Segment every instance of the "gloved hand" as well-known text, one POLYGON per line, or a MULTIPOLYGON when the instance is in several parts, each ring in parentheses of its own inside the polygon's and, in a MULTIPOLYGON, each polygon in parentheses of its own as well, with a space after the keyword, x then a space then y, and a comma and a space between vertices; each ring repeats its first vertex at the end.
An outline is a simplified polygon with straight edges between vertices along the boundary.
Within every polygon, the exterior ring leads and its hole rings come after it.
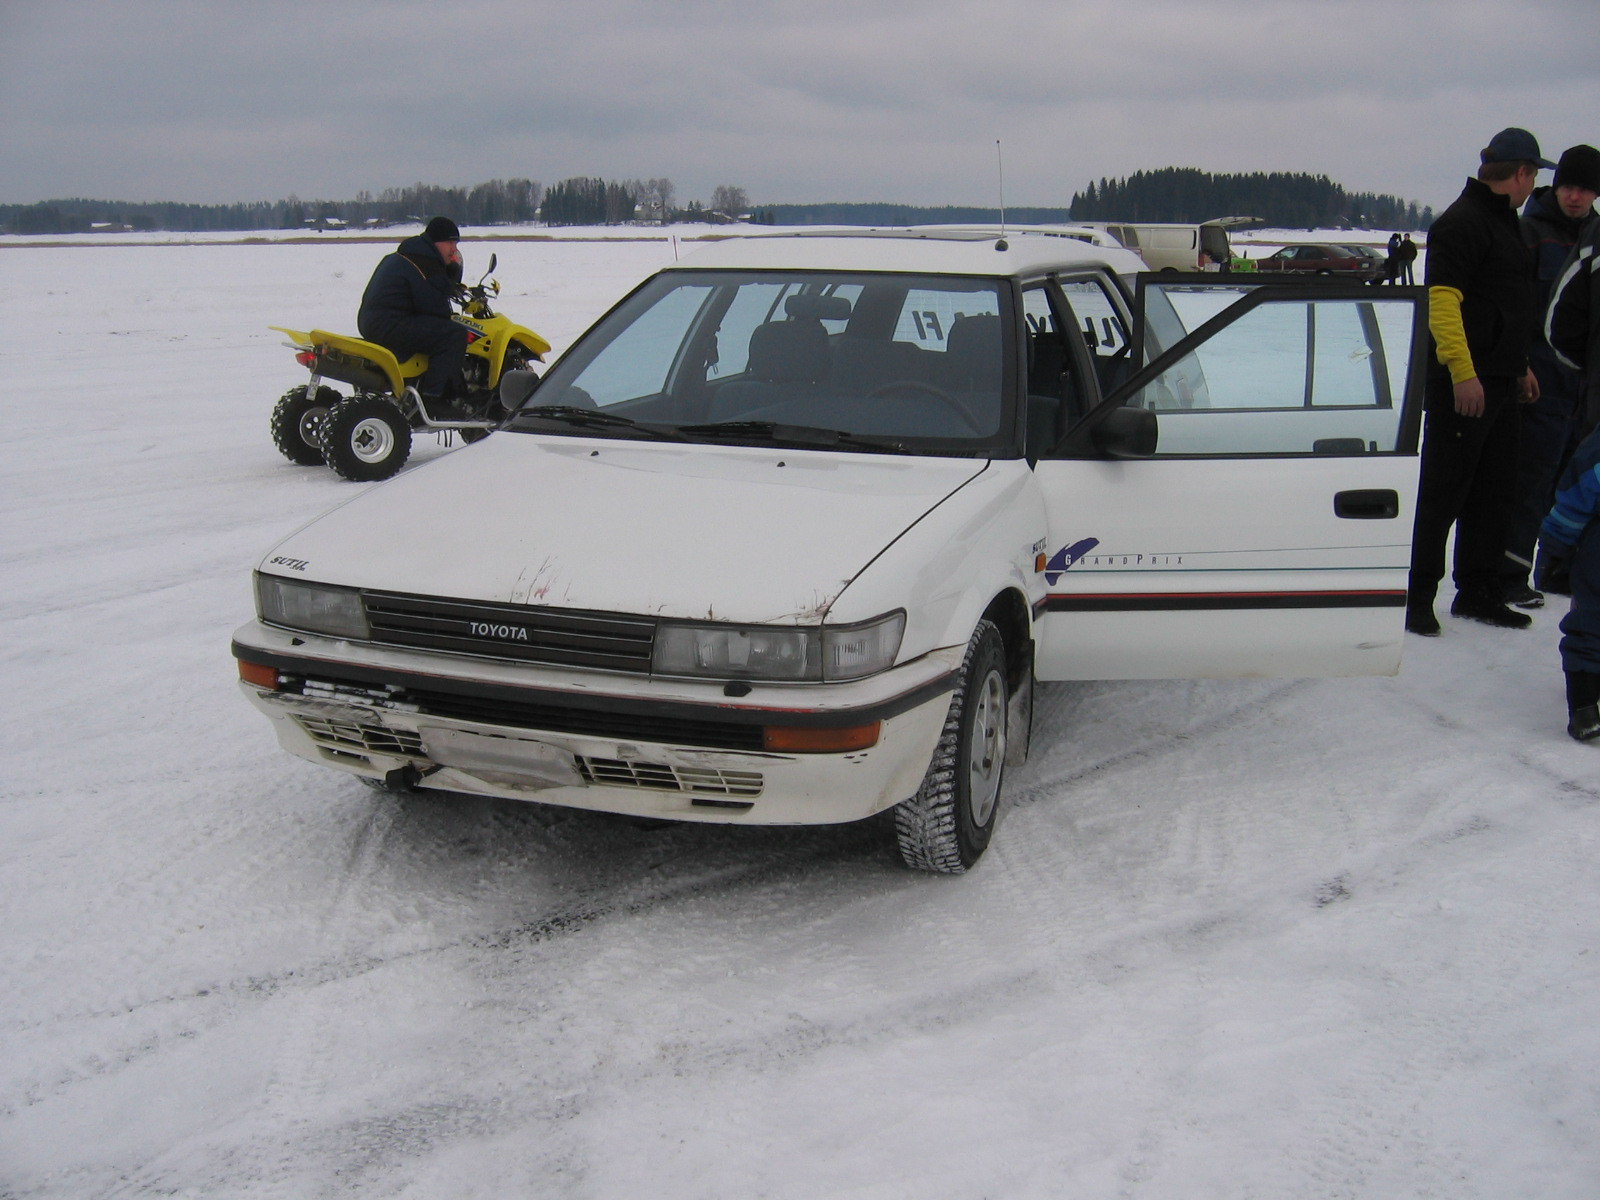
POLYGON ((1565 548, 1559 551, 1546 551, 1542 561, 1542 568, 1536 585, 1541 591, 1562 595, 1571 595, 1570 571, 1571 567, 1571 548, 1565 548))

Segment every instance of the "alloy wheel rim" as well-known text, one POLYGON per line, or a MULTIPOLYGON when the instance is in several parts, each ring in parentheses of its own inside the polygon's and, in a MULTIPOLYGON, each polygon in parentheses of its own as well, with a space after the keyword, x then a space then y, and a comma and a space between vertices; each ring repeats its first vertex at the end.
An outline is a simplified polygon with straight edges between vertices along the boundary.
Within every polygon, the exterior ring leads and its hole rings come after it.
POLYGON ((356 457, 368 464, 380 462, 392 453, 395 443, 394 434, 388 423, 377 418, 367 418, 356 424, 350 435, 350 444, 356 457))
POLYGON ((307 445, 318 448, 322 447, 322 427, 328 411, 326 407, 314 407, 306 410, 301 416, 298 427, 300 437, 307 445))
POLYGON ((988 823, 997 802, 1006 746, 1004 683, 998 670, 993 670, 985 677, 976 696, 969 745, 968 785, 973 821, 980 827, 988 823))

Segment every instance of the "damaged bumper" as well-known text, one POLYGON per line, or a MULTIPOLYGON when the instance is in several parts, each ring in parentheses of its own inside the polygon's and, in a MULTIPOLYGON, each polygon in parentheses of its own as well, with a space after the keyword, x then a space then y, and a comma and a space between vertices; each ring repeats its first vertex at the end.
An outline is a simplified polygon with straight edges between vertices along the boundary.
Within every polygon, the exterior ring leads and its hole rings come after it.
POLYGON ((252 622, 236 632, 233 647, 246 697, 272 721, 281 746, 300 757, 374 780, 648 817, 753 824, 828 824, 865 818, 915 793, 941 733, 963 647, 938 651, 873 677, 844 684, 733 687, 689 681, 631 678, 492 660, 476 660, 299 634, 252 622))

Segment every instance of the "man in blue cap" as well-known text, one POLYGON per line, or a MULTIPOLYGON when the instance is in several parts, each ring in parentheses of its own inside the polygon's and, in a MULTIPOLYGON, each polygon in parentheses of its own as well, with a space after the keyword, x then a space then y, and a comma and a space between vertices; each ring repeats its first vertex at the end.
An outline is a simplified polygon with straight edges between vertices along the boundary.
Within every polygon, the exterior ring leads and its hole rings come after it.
POLYGON ((1422 637, 1440 635, 1433 602, 1444 572, 1445 548, 1451 526, 1456 526, 1453 615, 1508 629, 1527 629, 1532 618, 1506 605, 1500 577, 1517 466, 1520 405, 1538 400, 1538 383, 1529 368, 1529 350, 1538 325, 1533 259, 1520 234, 1518 211, 1532 193, 1539 169, 1552 169, 1531 132, 1513 127, 1498 132, 1481 152, 1478 173, 1430 228, 1425 278, 1433 349, 1426 384, 1426 414, 1405 626, 1422 637))

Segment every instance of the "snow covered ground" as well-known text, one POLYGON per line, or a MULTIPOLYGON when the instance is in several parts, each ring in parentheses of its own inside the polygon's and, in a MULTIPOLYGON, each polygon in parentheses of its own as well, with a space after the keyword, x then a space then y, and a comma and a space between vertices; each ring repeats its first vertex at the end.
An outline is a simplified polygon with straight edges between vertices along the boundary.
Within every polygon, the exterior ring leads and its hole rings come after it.
MULTIPOLYGON (((134 246, 110 238, 59 246, 0 245, 0 396, 6 421, 0 641, 6 689, 0 835, 0 1197, 729 1197, 957 1200, 1032 1198, 1594 1197, 1600 1170, 1600 753, 1566 739, 1554 609, 1521 634, 1448 620, 1442 639, 1412 640, 1395 679, 1057 685, 1041 690, 1033 760, 1015 776, 995 847, 969 877, 940 879, 899 869, 878 826, 799 830, 639 827, 622 819, 470 798, 390 799, 278 751, 265 721, 237 694, 228 636, 251 612, 249 569, 274 538, 356 491, 324 469, 290 467, 268 441, 268 410, 301 375, 267 324, 347 326, 379 248, 360 243, 134 246)), ((562 347, 630 284, 673 256, 671 241, 468 243, 469 269, 499 251, 503 307, 562 347)), ((408 470, 446 451, 424 441, 408 470)))

